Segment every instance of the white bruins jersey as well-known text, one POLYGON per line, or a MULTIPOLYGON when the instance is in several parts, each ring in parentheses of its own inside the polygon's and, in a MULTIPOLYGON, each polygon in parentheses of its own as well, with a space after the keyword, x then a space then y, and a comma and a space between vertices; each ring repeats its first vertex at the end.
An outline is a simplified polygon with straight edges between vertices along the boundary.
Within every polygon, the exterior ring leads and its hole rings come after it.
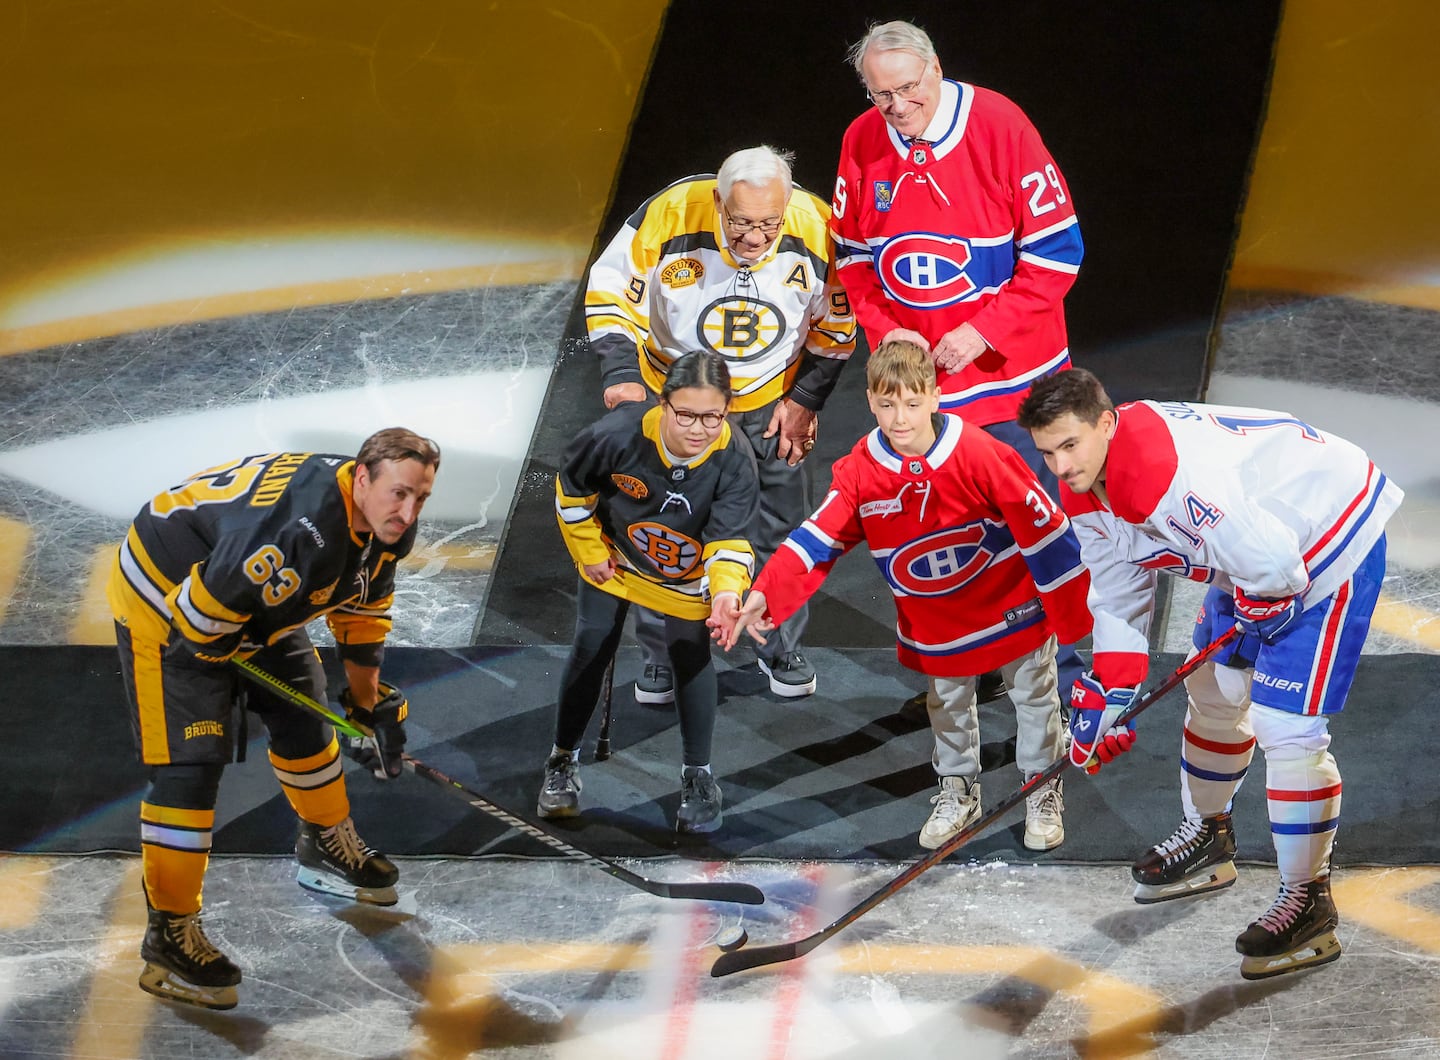
POLYGON ((737 261, 728 245, 714 201, 715 176, 695 176, 676 183, 649 199, 628 220, 591 267, 586 290, 586 325, 591 345, 601 357, 603 386, 640 381, 658 393, 671 363, 685 353, 703 348, 723 355, 732 377, 733 411, 752 411, 786 395, 808 408, 820 410, 854 348, 856 320, 836 274, 827 203, 796 186, 776 239, 762 259, 747 265, 737 261))

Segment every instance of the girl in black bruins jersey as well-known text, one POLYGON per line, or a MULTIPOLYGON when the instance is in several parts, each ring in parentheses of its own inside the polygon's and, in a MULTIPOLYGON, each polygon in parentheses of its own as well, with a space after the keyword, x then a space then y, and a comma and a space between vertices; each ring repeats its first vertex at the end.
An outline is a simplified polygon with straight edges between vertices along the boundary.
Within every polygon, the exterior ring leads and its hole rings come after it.
POLYGON ((630 602, 665 614, 666 636, 674 676, 683 754, 677 832, 710 832, 721 825, 721 794, 709 766, 718 693, 707 628, 733 624, 753 572, 753 553, 748 539, 758 508, 758 479, 750 445, 726 423, 732 387, 723 357, 707 350, 681 356, 670 366, 657 406, 624 404, 579 433, 568 449, 556 483, 557 515, 563 538, 579 570, 575 639, 561 682, 555 737, 538 800, 538 814, 549 819, 579 814, 578 747, 596 705, 605 669, 616 650, 630 602))

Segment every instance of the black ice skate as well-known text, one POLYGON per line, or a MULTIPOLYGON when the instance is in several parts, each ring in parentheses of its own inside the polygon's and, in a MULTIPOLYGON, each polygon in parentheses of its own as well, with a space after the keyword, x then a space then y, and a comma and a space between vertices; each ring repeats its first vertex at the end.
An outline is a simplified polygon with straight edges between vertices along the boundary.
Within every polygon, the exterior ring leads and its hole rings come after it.
POLYGON ((582 787, 577 763, 571 754, 556 751, 546 760, 544 780, 537 801, 537 816, 548 819, 575 817, 580 814, 580 794, 582 787))
POLYGON ((675 822, 676 831, 680 833, 705 833, 717 830, 722 824, 722 794, 710 770, 685 765, 682 769, 681 799, 675 822))
POLYGON ((299 863, 297 882, 307 889, 367 903, 385 906, 397 904, 398 898, 394 885, 398 879, 398 870, 386 857, 365 845, 358 835, 350 817, 330 828, 302 821, 296 847, 296 858, 299 863))
POLYGON ((147 962, 139 978, 139 987, 155 996, 205 1008, 224 1010, 234 1008, 238 1002, 236 987, 241 981, 242 971, 209 941, 202 928, 199 913, 183 915, 153 909, 149 909, 147 929, 140 948, 141 957, 147 962))
POLYGON ((1230 813, 1225 813, 1197 821, 1185 820, 1170 837, 1153 847, 1132 866, 1132 876, 1137 884, 1133 899, 1139 904, 1150 904, 1199 894, 1232 886, 1237 877, 1233 861, 1237 849, 1230 813))
POLYGON ((1339 960, 1342 950, 1334 931, 1338 924, 1338 913, 1331 897, 1329 876, 1325 876, 1304 884, 1283 884, 1273 906, 1236 938, 1236 950, 1244 956, 1241 965, 1241 976, 1248 980, 1262 979, 1339 960))

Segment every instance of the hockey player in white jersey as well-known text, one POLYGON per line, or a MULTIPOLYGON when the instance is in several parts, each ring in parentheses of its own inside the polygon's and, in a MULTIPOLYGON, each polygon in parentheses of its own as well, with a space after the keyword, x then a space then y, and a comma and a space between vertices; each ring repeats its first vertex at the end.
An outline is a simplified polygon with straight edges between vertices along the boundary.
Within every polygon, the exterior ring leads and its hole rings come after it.
POLYGON ((1341 807, 1341 776, 1329 749, 1328 717, 1344 708, 1385 572, 1385 524, 1404 494, 1357 446, 1282 412, 1182 402, 1138 401, 1115 408, 1097 378, 1078 368, 1036 382, 1018 415, 1061 482, 1061 498, 1091 572, 1090 604, 1094 617, 1094 668, 1078 682, 1072 700, 1072 760, 1093 771, 1133 745, 1135 732, 1112 725, 1145 678, 1157 575, 1165 571, 1209 585, 1193 634, 1197 651, 1236 626, 1241 636, 1187 679, 1188 704, 1181 750, 1182 824, 1133 865, 1137 901, 1148 904, 1233 885, 1235 838, 1229 811, 1257 744, 1265 754, 1268 813, 1280 876, 1279 897, 1236 940, 1244 978, 1257 979, 1339 959, 1338 916, 1330 892, 1330 859, 1341 807))

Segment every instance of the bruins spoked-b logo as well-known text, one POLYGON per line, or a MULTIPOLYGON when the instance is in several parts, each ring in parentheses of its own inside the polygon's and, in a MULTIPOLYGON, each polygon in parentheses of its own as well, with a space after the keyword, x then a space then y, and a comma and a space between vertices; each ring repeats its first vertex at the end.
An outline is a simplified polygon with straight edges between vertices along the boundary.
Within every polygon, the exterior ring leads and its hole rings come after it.
POLYGON ((767 302, 731 296, 712 301, 700 314, 695 337, 702 346, 732 360, 757 358, 768 352, 782 340, 786 331, 785 319, 777 307, 767 302))
POLYGON ((660 523, 641 521, 630 525, 626 533, 630 541, 654 566, 665 577, 675 579, 686 577, 698 566, 702 552, 701 545, 692 538, 660 523))

